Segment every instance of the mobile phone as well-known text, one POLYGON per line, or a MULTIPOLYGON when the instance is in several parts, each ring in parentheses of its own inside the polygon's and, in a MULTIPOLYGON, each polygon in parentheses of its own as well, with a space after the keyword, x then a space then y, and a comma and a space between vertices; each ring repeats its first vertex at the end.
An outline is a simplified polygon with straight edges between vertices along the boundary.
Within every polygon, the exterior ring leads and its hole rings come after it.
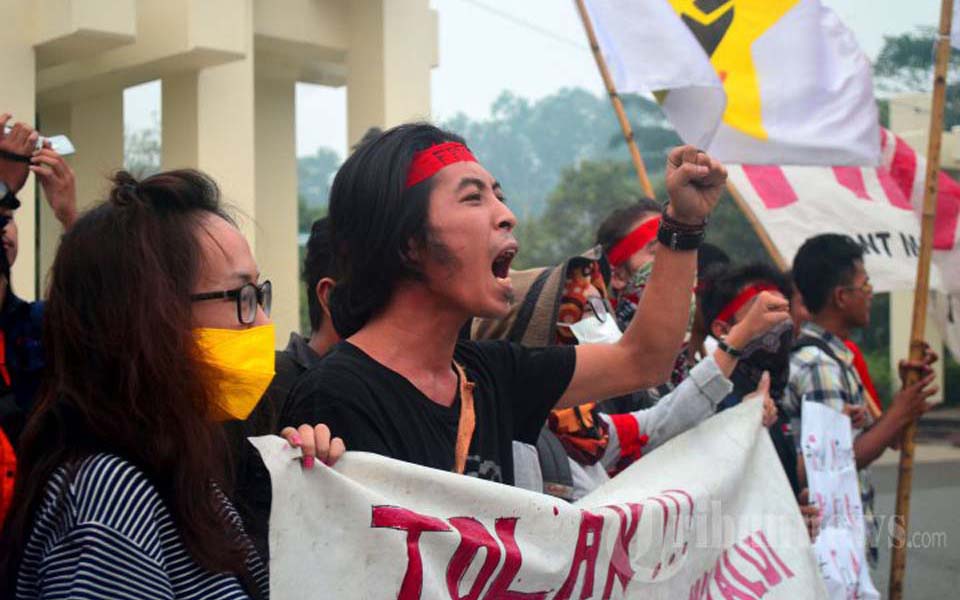
MULTIPOLYGON (((37 141, 36 147, 37 151, 43 147, 44 142, 49 142, 52 149, 62 156, 66 156, 75 153, 75 148, 69 138, 65 135, 56 135, 49 137, 40 136, 37 141)), ((11 125, 7 124, 4 128, 5 134, 9 134, 12 129, 11 125)))

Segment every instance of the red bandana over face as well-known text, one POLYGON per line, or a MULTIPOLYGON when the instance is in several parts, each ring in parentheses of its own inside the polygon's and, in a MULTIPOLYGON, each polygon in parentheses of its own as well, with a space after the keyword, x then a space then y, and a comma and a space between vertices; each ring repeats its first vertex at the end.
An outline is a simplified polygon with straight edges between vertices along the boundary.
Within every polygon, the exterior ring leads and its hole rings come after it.
MULTIPOLYGON (((591 285, 599 291, 602 297, 606 297, 606 288, 599 265, 596 261, 585 264, 572 264, 568 269, 558 311, 557 319, 559 323, 573 324, 582 319, 587 303, 587 291, 591 285)), ((557 344, 572 345, 578 342, 569 327, 557 327, 557 344)))
POLYGON ((465 145, 455 142, 444 142, 430 147, 415 154, 408 171, 405 187, 409 188, 430 178, 443 168, 451 164, 462 162, 478 162, 472 153, 465 145))

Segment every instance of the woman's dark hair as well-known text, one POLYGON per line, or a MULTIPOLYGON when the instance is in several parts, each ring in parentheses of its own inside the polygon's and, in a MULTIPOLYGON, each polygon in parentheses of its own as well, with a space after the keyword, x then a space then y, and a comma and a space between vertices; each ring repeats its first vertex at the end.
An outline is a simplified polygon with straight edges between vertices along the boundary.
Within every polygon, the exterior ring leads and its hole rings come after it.
POLYGON ((795 255, 792 269, 793 281, 801 293, 805 305, 812 314, 820 312, 826 305, 833 290, 839 286, 849 284, 854 276, 857 262, 863 260, 863 249, 854 239, 847 235, 835 234, 820 234, 806 240, 795 255))
POLYGON ((642 197, 634 203, 628 206, 614 210, 600 225, 598 229, 596 243, 602 246, 604 253, 609 253, 612 248, 634 230, 634 224, 639 220, 654 214, 660 214, 662 210, 662 205, 652 198, 642 197))
POLYGON ((231 221, 220 207, 218 187, 210 178, 192 169, 157 174, 139 182, 126 172, 116 173, 108 200, 84 214, 62 238, 51 272, 42 340, 47 364, 36 407, 21 438, 12 511, 0 540, 0 571, 9 591, 15 584, 20 561, 48 481, 58 468, 74 466, 86 456, 109 452, 132 462, 148 476, 172 516, 181 539, 195 562, 212 572, 233 572, 246 579, 243 554, 235 533, 222 518, 211 482, 226 483, 223 436, 220 425, 208 419, 217 384, 216 375, 203 361, 194 338, 190 298, 200 270, 202 220, 212 214, 231 221))
POLYGON ((433 177, 406 189, 407 173, 415 153, 437 144, 448 142, 465 143, 461 137, 424 122, 397 126, 361 144, 339 169, 331 188, 329 215, 333 247, 336 253, 336 272, 339 277, 330 299, 334 328, 344 338, 351 336, 365 325, 369 319, 386 306, 398 281, 422 278, 422 272, 410 255, 411 250, 430 247, 428 217, 429 195, 432 188, 433 177))
POLYGON ((756 262, 747 264, 736 268, 728 268, 722 271, 715 271, 709 285, 702 292, 700 296, 705 325, 708 331, 719 314, 746 286, 761 283, 766 283, 775 286, 785 297, 789 301, 792 296, 793 289, 789 276, 768 264, 756 262))

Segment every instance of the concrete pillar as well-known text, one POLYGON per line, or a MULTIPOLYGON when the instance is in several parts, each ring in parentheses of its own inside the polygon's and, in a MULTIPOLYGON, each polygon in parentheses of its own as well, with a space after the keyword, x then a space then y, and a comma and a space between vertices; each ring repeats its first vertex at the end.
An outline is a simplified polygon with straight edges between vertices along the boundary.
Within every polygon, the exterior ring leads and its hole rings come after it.
POLYGON ((247 12, 246 33, 248 46, 245 58, 199 71, 163 78, 162 168, 196 167, 212 176, 220 186, 223 200, 234 209, 235 216, 257 259, 263 278, 272 280, 274 292, 273 316, 277 329, 277 346, 284 346, 291 330, 299 330, 299 305, 297 229, 297 183, 294 114, 294 79, 266 72, 257 78, 251 17, 253 5, 247 0, 241 4, 247 12))
POLYGON ((162 110, 161 129, 161 170, 167 170, 189 167, 196 167, 198 163, 198 112, 197 91, 198 73, 191 71, 166 77, 161 81, 161 102, 162 110))
MULTIPOLYGON (((890 352, 892 380, 895 389, 899 389, 899 381, 897 373, 898 362, 908 357, 913 310, 913 291, 901 291, 890 293, 890 352)), ((944 351, 943 337, 929 311, 924 336, 934 351, 941 355, 941 359, 934 367, 936 375, 936 385, 942 390, 934 400, 940 403, 943 399, 944 351)))
POLYGON ((109 177, 124 165, 123 89, 117 89, 101 95, 79 99, 71 104, 70 125, 70 136, 77 150, 72 162, 77 178, 78 208, 82 211, 105 199, 110 188, 109 177))
MULTIPOLYGON (((33 29, 31 3, 14 0, 0 0, 0 12, 3 16, 3 32, 0 37, 0 112, 11 112, 16 120, 35 125, 36 65, 31 36, 33 29)), ((37 298, 37 272, 35 242, 36 236, 36 208, 34 179, 31 175, 24 187, 17 194, 22 204, 15 217, 19 236, 19 252, 11 273, 12 282, 17 294, 28 301, 37 298)))
POLYGON ((258 73, 255 83, 255 140, 256 194, 255 201, 257 238, 256 257, 264 277, 272 281, 274 292, 273 318, 277 325, 278 346, 286 343, 290 331, 299 331, 300 271, 297 236, 298 232, 298 182, 295 140, 295 83, 294 79, 261 77, 258 73))
POLYGON ((352 0, 349 4, 348 24, 350 32, 347 59, 348 138, 351 145, 359 141, 370 126, 389 127, 408 121, 429 119, 431 111, 430 94, 431 68, 437 64, 437 26, 436 13, 429 9, 429 0, 412 0, 405 2, 385 0, 352 0))

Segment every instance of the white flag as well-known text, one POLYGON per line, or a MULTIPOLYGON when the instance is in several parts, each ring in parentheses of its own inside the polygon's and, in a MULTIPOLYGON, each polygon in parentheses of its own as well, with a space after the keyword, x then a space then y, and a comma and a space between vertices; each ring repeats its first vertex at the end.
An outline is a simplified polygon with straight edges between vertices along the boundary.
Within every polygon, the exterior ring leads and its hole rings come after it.
POLYGON ((660 104, 682 139, 705 149, 714 136, 725 109, 726 99, 722 83, 694 35, 681 21, 666 0, 586 0, 586 4, 599 44, 619 93, 648 93, 669 90, 660 104))
POLYGON ((603 52, 619 90, 627 92, 668 91, 658 96, 668 117, 684 141, 703 147, 720 160, 734 163, 812 165, 877 165, 880 139, 870 63, 858 46, 853 35, 831 10, 816 0, 719 0, 711 3, 698 0, 589 0, 588 4, 603 52), (715 87, 719 79, 727 101, 724 107, 715 87))

